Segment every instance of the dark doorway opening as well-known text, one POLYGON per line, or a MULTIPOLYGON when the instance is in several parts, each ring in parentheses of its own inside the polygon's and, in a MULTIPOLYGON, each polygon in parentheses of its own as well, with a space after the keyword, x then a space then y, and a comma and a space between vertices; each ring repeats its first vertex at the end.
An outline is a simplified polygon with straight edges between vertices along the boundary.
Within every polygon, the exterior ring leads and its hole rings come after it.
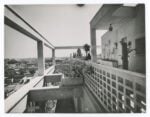
POLYGON ((127 38, 125 37, 126 38, 122 38, 121 42, 122 48, 122 61, 123 69, 129 70, 128 69, 128 49, 127 45, 128 47, 127 42, 127 38))

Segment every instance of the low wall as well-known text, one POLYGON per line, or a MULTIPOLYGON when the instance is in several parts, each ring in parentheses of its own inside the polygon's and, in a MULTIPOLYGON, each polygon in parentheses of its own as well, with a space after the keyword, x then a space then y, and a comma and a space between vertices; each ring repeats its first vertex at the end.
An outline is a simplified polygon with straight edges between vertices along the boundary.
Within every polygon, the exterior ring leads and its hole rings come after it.
MULTIPOLYGON (((146 110, 146 80, 145 75, 142 74, 129 71, 106 66, 94 63, 89 62, 85 62, 87 66, 88 65, 89 65, 93 67, 94 73, 90 74, 85 74, 85 80, 84 78, 85 84, 93 94, 103 106, 107 112, 113 112, 128 113, 132 112, 137 113, 145 112, 146 110)), ((78 60, 81 62, 84 62, 80 60, 78 60)))
POLYGON ((97 63, 102 64, 100 65, 105 65, 111 67, 118 67, 118 63, 116 62, 110 61, 98 60, 97 59, 97 63))
MULTIPOLYGON (((5 112, 7 113, 11 112, 12 113, 20 113, 24 112, 26 108, 27 100, 28 93, 30 90, 31 89, 34 87, 42 87, 43 85, 44 76, 40 76, 38 77, 37 77, 33 79, 27 84, 23 86, 18 90, 7 98, 5 100, 5 112)), ((52 73, 54 70, 54 66, 52 66, 44 73, 52 73)))

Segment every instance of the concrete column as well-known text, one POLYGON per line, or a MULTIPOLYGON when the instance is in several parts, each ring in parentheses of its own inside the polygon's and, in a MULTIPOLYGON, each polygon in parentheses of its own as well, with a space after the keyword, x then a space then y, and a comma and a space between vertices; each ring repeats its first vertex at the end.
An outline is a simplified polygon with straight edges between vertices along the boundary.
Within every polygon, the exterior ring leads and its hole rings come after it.
POLYGON ((44 43, 41 41, 37 41, 37 46, 38 60, 38 75, 40 76, 44 75, 45 66, 44 53, 44 43))
POLYGON ((92 62, 97 62, 97 56, 96 43, 96 29, 92 28, 90 29, 91 37, 91 56, 92 62))
POLYGON ((55 49, 52 49, 52 60, 54 66, 55 64, 55 49))

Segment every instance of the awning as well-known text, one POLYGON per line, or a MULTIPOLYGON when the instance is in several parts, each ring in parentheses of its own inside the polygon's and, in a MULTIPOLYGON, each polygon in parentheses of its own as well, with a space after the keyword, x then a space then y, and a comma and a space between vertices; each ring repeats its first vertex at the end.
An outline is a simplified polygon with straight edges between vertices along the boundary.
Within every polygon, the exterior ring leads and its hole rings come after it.
POLYGON ((117 28, 123 23, 128 21, 132 19, 136 16, 136 7, 124 6, 121 4, 105 4, 107 5, 103 5, 100 10, 99 10, 91 21, 90 23, 92 28, 100 29, 105 30, 107 30, 108 29, 110 24, 112 24, 113 27, 117 28))

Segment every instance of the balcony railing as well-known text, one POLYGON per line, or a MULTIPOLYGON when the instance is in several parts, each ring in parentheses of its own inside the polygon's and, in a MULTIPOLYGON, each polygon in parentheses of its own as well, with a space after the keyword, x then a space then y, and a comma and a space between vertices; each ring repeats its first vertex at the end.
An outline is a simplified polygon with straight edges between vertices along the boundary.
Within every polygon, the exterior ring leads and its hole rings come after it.
POLYGON ((87 65, 91 65, 93 67, 94 73, 90 74, 86 74, 85 80, 85 84, 103 106, 106 110, 108 112, 134 112, 136 113, 145 112, 146 108, 146 90, 145 88, 146 84, 146 80, 145 75, 128 71, 102 65, 89 62, 86 62, 87 65))

